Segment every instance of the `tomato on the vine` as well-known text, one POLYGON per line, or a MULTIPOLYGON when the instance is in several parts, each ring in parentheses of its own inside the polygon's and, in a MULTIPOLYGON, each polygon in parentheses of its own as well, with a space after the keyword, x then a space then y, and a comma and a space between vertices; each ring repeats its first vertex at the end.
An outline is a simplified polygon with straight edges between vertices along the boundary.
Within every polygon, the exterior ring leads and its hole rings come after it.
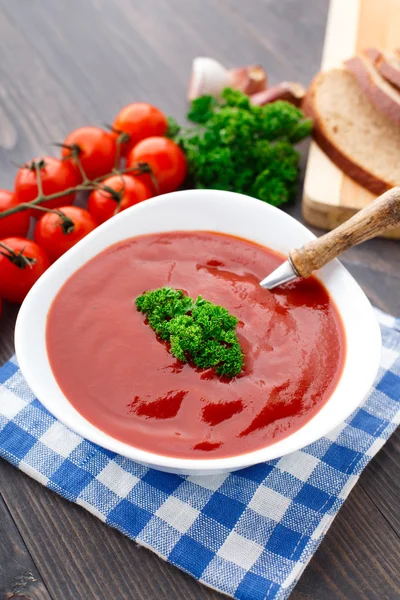
MULTIPOLYGON (((18 170, 15 181, 15 193, 19 203, 32 202, 38 195, 37 176, 35 166, 36 164, 40 170, 43 193, 47 195, 61 192, 78 184, 78 179, 74 168, 70 163, 51 156, 47 156, 42 158, 36 158, 27 163, 18 170)), ((46 208, 55 208, 72 204, 76 193, 70 193, 49 201, 43 204, 46 208)), ((38 218, 42 213, 38 210, 32 209, 32 215, 38 218)))
POLYGON ((153 195, 152 190, 136 177, 125 175, 115 175, 102 181, 103 188, 96 189, 90 194, 87 208, 89 212, 98 223, 102 223, 123 210, 147 199, 153 195), (115 191, 115 195, 111 192, 104 188, 108 188, 115 191))
POLYGON ((128 141, 122 145, 122 154, 127 155, 132 148, 141 140, 149 137, 158 136, 164 136, 168 126, 168 122, 166 116, 158 109, 150 104, 142 102, 137 102, 128 105, 121 109, 114 121, 113 128, 117 136, 119 131, 131 136, 128 141))
POLYGON ((127 168, 132 167, 138 163, 143 162, 148 164, 151 168, 159 186, 158 193, 166 193, 176 190, 183 182, 185 178, 187 170, 187 165, 185 156, 182 150, 175 142, 168 138, 162 137, 150 137, 141 141, 132 149, 127 158, 127 168))
POLYGON ((0 240, 0 297, 11 302, 20 303, 23 301, 26 295, 34 284, 50 265, 50 262, 43 249, 31 240, 17 237, 11 237, 0 240))
POLYGON ((62 214, 51 212, 44 214, 38 221, 35 227, 34 234, 35 241, 46 253, 52 262, 56 260, 63 254, 97 227, 97 223, 87 211, 81 208, 74 206, 68 206, 58 209, 62 214))
POLYGON ((26 210, 1 218, 1 213, 9 209, 16 207, 19 203, 17 198, 13 192, 4 189, 0 189, 0 239, 13 236, 24 237, 27 235, 29 228, 29 211, 26 210))
POLYGON ((70 161, 74 166, 80 179, 82 178, 74 158, 74 150, 78 154, 81 165, 88 179, 92 180, 107 174, 111 172, 115 165, 117 150, 116 138, 114 134, 98 127, 89 126, 85 126, 72 131, 66 138, 62 146, 62 157, 66 158, 70 158, 70 161))

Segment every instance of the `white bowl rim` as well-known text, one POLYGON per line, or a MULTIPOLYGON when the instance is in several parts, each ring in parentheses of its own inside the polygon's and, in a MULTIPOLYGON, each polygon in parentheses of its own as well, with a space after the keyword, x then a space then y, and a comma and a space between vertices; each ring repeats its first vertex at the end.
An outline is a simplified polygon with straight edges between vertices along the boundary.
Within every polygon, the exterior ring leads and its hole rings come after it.
MULTIPOLYGON (((230 209, 258 213, 262 211, 285 224, 288 233, 292 228, 304 241, 315 239, 314 235, 303 225, 284 212, 259 200, 235 193, 216 190, 183 190, 154 198, 130 208, 102 225, 76 245, 49 268, 28 294, 19 312, 15 330, 15 346, 18 363, 29 387, 42 404, 61 422, 79 435, 100 446, 151 467, 177 473, 204 474, 233 471, 286 455, 312 443, 334 429, 357 408, 370 390, 379 367, 381 348, 380 328, 373 310, 363 291, 348 272, 336 259, 318 273, 317 277, 330 289, 326 282, 338 278, 350 290, 349 295, 353 296, 364 319, 360 331, 368 341, 369 348, 360 349, 364 360, 363 378, 358 381, 353 397, 349 398, 345 415, 342 409, 337 416, 314 431, 309 427, 337 393, 343 378, 343 373, 333 393, 317 414, 301 428, 278 442, 251 452, 230 457, 193 459, 172 457, 149 452, 120 441, 97 428, 76 411, 65 397, 51 374, 58 390, 58 399, 63 398, 72 409, 66 414, 62 404, 48 394, 50 364, 46 352, 47 364, 42 366, 46 368, 47 382, 37 375, 34 367, 35 359, 35 341, 29 342, 27 332, 33 332, 32 319, 37 318, 35 311, 41 305, 40 298, 46 293, 54 298, 62 284, 52 288, 53 280, 64 277, 63 282, 89 259, 86 254, 93 256, 99 253, 101 249, 91 254, 90 250, 95 241, 103 249, 112 244, 106 242, 103 246, 101 240, 111 230, 122 229, 123 220, 127 223, 131 219, 159 210, 164 210, 168 204, 184 207, 190 197, 217 210, 219 203, 226 207, 228 201, 230 209), (71 262, 75 265, 71 272, 67 271, 71 262), (307 427, 307 437, 299 436, 307 427)), ((186 229, 193 231, 214 231, 231 234, 221 228, 208 228, 193 226, 186 229)), ((137 233, 132 235, 127 234, 117 237, 119 241, 143 234, 137 233)), ((346 340, 348 332, 340 309, 337 304, 345 330, 346 340)), ((181 226, 163 231, 180 231, 181 226)), ((45 337, 45 332, 37 331, 35 335, 45 337)), ((239 236, 260 243, 248 236, 239 236)), ((336 304, 335 294, 329 290, 336 304)), ((157 233, 160 228, 148 230, 157 233)), ((346 351, 345 367, 349 356, 346 351)))

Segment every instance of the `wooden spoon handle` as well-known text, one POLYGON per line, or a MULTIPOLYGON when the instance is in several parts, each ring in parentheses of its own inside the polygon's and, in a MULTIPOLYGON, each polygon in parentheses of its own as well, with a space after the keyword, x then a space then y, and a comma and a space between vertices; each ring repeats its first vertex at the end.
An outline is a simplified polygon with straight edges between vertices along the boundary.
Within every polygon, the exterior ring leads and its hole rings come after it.
POLYGON ((309 277, 314 271, 319 269, 343 252, 352 247, 379 235, 385 231, 400 225, 400 187, 395 187, 384 193, 369 205, 357 213, 344 223, 332 231, 314 240, 307 243, 299 249, 292 250, 289 255, 293 265, 300 277, 309 277))

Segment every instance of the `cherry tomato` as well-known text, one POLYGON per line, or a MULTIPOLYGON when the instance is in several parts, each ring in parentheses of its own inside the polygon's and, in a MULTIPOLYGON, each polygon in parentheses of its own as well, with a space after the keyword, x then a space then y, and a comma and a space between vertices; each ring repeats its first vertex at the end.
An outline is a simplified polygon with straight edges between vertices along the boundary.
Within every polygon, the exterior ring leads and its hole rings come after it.
MULTIPOLYGON (((0 239, 3 238, 13 236, 24 237, 27 235, 29 228, 29 210, 25 210, 18 213, 16 213, 0 219, 0 239)), ((1 218, 1 213, 11 208, 13 208, 19 204, 18 200, 14 193, 8 190, 0 189, 0 216, 1 218)))
POLYGON ((121 109, 114 120, 113 127, 116 132, 122 132, 127 133, 130 137, 129 141, 121 146, 123 155, 127 155, 132 148, 141 140, 149 137, 158 136, 164 136, 168 126, 167 117, 158 109, 150 104, 142 102, 136 102, 128 105, 121 109))
POLYGON ((153 195, 152 190, 141 181, 135 177, 127 175, 115 175, 103 181, 102 184, 116 191, 120 196, 119 200, 109 192, 102 189, 95 190, 90 194, 88 202, 88 211, 98 223, 102 223, 121 211, 125 209, 149 198, 153 195))
MULTIPOLYGON (((72 149, 75 148, 79 154, 79 159, 88 178, 92 180, 107 174, 111 172, 115 165, 117 147, 115 134, 106 131, 98 127, 86 126, 73 131, 65 138, 62 150, 62 157, 71 157, 71 161, 74 162, 72 155, 72 149)), ((75 166, 80 178, 81 178, 78 168, 75 166)))
POLYGON ((11 302, 20 303, 23 301, 26 295, 34 284, 50 265, 50 261, 44 251, 34 242, 27 239, 16 237, 11 237, 0 240, 0 297, 11 302))
POLYGON ((169 138, 161 137, 149 137, 138 143, 130 152, 127 159, 127 168, 131 167, 140 162, 148 163, 152 169, 159 186, 159 193, 166 193, 176 190, 183 182, 185 178, 187 170, 186 158, 183 152, 179 146, 169 138))
MULTIPOLYGON (((15 181, 15 193, 19 203, 32 201, 37 197, 38 193, 37 178, 34 164, 39 164, 42 183, 43 193, 46 195, 61 192, 71 187, 75 187, 79 182, 74 168, 70 163, 50 156, 42 158, 36 158, 19 169, 15 181)), ((55 208, 72 204, 76 193, 71 193, 45 203, 46 208, 55 208)), ((42 212, 33 208, 31 214, 37 218, 41 216, 42 212)))
POLYGON ((58 214, 49 212, 43 215, 38 221, 35 227, 34 234, 35 242, 42 247, 52 262, 56 260, 63 254, 83 238, 97 227, 97 223, 87 211, 81 208, 74 206, 69 206, 58 209, 65 215, 64 219, 58 214))

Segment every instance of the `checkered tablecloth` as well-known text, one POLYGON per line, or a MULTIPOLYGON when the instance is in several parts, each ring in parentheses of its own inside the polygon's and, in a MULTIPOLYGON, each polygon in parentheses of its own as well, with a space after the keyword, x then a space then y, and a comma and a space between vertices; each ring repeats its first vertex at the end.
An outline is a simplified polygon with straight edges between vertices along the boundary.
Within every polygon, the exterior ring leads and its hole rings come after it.
POLYGON ((230 474, 207 477, 185 477, 157 472, 90 443, 62 425, 35 398, 25 383, 14 358, 0 369, 0 455, 47 487, 82 506, 101 519, 207 585, 241 600, 280 600, 288 597, 348 494, 366 465, 386 441, 400 420, 400 321, 377 311, 381 325, 384 345, 378 378, 366 402, 330 434, 298 452, 230 474))

